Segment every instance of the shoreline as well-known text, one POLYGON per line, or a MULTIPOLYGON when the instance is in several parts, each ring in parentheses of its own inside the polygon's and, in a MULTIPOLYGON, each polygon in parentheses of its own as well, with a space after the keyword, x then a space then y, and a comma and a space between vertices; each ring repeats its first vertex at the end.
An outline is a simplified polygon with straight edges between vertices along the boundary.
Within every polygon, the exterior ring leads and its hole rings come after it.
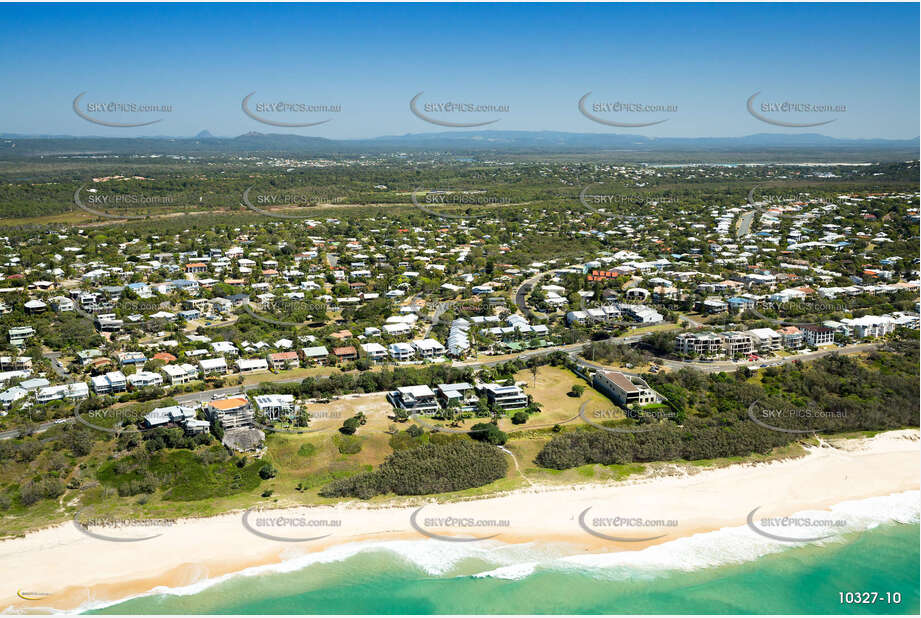
POLYGON ((456 548, 478 545, 469 539, 489 537, 503 544, 538 543, 564 555, 633 551, 729 527, 744 526, 755 508, 759 517, 780 517, 807 510, 824 510, 841 503, 919 489, 919 432, 915 428, 882 433, 870 438, 834 441, 835 446, 810 447, 804 457, 761 463, 743 463, 689 474, 570 486, 543 485, 515 490, 501 495, 439 504, 432 498, 420 505, 367 505, 355 500, 334 505, 227 513, 215 517, 183 520, 155 529, 140 527, 92 527, 92 532, 120 539, 162 535, 138 542, 112 542, 85 535, 69 522, 0 542, 0 572, 9 587, 0 597, 4 613, 72 611, 92 605, 107 605, 160 590, 193 586, 242 573, 324 558, 320 552, 387 541, 428 541, 425 535, 460 538, 456 548), (19 599, 17 591, 48 593, 36 600, 19 599), (631 521, 630 525, 605 526, 616 518, 631 521), (267 537, 314 540, 286 543, 267 537))

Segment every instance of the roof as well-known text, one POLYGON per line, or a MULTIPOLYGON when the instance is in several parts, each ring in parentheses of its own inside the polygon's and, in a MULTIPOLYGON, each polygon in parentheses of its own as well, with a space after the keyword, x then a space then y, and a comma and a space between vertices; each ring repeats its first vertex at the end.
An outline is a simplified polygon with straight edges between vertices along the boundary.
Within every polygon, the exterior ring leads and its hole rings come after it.
POLYGON ((614 372, 606 371, 602 373, 620 389, 626 392, 637 392, 639 391, 638 387, 631 382, 627 376, 619 372, 614 372))
POLYGON ((223 411, 230 410, 245 406, 249 403, 246 398, 238 397, 234 397, 210 402, 211 407, 223 411))

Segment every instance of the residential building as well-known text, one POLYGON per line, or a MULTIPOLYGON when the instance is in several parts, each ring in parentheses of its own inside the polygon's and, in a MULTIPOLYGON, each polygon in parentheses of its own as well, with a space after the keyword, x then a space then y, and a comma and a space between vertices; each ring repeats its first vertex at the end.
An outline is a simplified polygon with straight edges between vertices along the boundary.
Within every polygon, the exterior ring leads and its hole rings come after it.
POLYGON ((527 407, 528 403, 527 395, 516 385, 506 386, 494 383, 488 383, 480 386, 480 389, 486 394, 489 405, 498 407, 503 410, 521 409, 527 407))
POLYGON ((629 377, 623 373, 612 371, 596 371, 593 377, 593 387, 605 394, 621 406, 636 405, 646 405, 660 403, 662 399, 645 381, 638 377, 629 377))
MULTIPOLYGON (((184 364, 169 364, 159 368, 169 379, 171 385, 177 385, 186 383, 197 379, 199 371, 195 366, 186 363, 184 364)), ((226 370, 226 362, 225 367, 226 370)))
POLYGON ((295 399, 293 395, 287 394, 267 394, 263 395, 257 395, 254 399, 257 407, 264 417, 271 420, 275 420, 293 413, 295 409, 295 399))
POLYGON ((813 347, 830 344, 834 342, 834 330, 825 326, 809 325, 801 328, 807 344, 813 347))
POLYGON ((209 420, 220 420, 225 429, 231 429, 243 427, 250 427, 253 423, 253 412, 252 407, 249 401, 246 397, 233 397, 207 402, 205 405, 206 414, 209 420))
POLYGON ((416 385, 412 386, 400 387, 396 390, 388 393, 387 398, 390 403, 396 408, 406 410, 412 413, 433 414, 440 410, 435 393, 426 385, 416 385))

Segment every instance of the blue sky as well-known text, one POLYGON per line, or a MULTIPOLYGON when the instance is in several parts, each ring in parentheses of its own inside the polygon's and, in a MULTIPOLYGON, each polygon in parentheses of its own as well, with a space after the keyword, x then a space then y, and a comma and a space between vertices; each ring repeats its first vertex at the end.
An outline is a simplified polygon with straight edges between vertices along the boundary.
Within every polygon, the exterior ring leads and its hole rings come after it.
POLYGON ((424 90, 423 102, 447 101, 508 106, 508 113, 429 115, 451 121, 502 119, 488 129, 634 133, 651 136, 736 136, 757 133, 818 133, 849 138, 910 138, 919 135, 919 4, 612 4, 376 4, 292 5, 203 4, 0 5, 0 72, 5 96, 0 97, 0 132, 122 136, 193 134, 205 129, 223 137, 255 131, 347 138, 460 130, 430 125, 409 112, 409 99, 424 90), (759 90, 763 93, 755 103, 787 101, 847 106, 844 112, 770 116, 795 121, 837 119, 829 125, 805 129, 779 127, 759 121, 746 111, 746 99, 759 90), (84 104, 90 101, 172 105, 172 112, 152 114, 99 114, 94 117, 126 122, 164 118, 159 124, 137 128, 103 127, 79 118, 71 108, 73 98, 85 91, 84 104), (333 120, 321 126, 292 129, 270 127, 242 114, 241 99, 255 90, 252 103, 275 102, 342 105, 340 113, 260 114, 281 121, 333 120), (678 106, 674 113, 601 114, 604 118, 640 122, 669 118, 663 124, 633 129, 607 127, 580 114, 577 101, 590 90, 594 101, 678 106))

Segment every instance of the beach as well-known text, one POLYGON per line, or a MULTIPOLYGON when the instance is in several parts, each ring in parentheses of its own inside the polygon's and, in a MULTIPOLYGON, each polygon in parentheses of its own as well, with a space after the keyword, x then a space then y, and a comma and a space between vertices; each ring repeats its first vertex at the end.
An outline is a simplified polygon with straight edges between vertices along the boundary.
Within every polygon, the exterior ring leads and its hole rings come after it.
MULTIPOLYGON (((341 546, 398 540, 425 541, 441 545, 474 546, 482 543, 539 544, 572 556, 634 551, 725 528, 734 528, 807 511, 820 511, 844 502, 913 491, 919 489, 919 431, 901 430, 861 439, 841 440, 811 448, 804 457, 768 463, 737 465, 601 485, 536 486, 493 497, 440 504, 431 499, 394 500, 392 506, 371 508, 356 500, 329 507, 312 507, 231 513, 215 517, 132 527, 88 526, 88 530, 109 539, 87 535, 71 522, 0 542, 0 574, 7 583, 0 602, 6 612, 69 610, 135 596, 160 588, 180 588, 257 567, 291 562, 341 546)), ((762 529, 769 535, 811 538, 799 521, 797 526, 782 524, 762 529)))

